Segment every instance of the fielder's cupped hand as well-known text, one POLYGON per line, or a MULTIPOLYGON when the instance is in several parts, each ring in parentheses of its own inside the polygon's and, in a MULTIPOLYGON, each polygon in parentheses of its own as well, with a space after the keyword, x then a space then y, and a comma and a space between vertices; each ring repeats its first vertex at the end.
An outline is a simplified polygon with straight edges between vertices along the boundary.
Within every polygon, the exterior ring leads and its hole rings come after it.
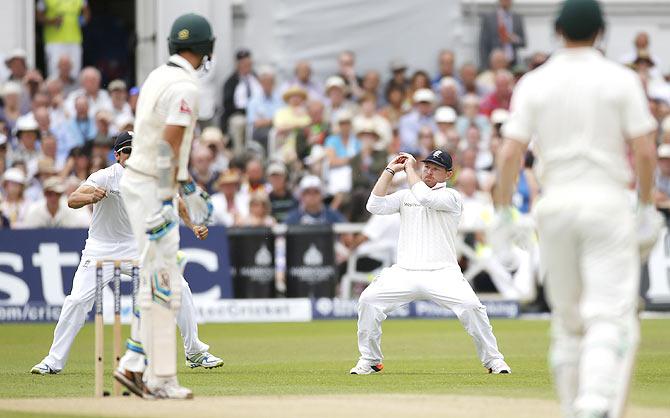
POLYGON ((402 171, 404 168, 405 161, 407 157, 403 155, 397 155, 387 166, 387 168, 389 168, 395 172, 402 171))
POLYGON ((417 162, 414 156, 408 153, 402 152, 401 151, 400 156, 405 158, 404 161, 403 169, 410 168, 415 168, 417 162))
POLYGON ((107 196, 107 193, 105 189, 99 187, 95 187, 93 190, 92 195, 92 203, 96 203, 98 202, 107 196))
POLYGON ((206 225, 196 225, 194 226, 193 227, 193 231, 196 237, 200 240, 205 240, 208 236, 208 229, 206 225))

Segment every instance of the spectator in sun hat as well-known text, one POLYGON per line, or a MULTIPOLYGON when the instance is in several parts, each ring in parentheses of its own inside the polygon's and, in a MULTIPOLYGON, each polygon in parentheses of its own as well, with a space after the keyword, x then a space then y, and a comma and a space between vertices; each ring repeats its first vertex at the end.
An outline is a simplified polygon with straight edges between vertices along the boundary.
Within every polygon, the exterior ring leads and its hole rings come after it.
POLYGON ((2 99, 3 105, 0 109, 0 118, 4 119, 10 132, 14 127, 19 117, 24 113, 21 108, 21 103, 22 87, 18 82, 10 81, 0 86, 0 95, 2 99))
POLYGON ((276 112, 273 119, 273 125, 276 131, 275 143, 268 147, 268 152, 270 156, 278 156, 287 163, 295 161, 298 157, 298 136, 310 123, 310 119, 305 106, 305 101, 307 98, 307 92, 299 86, 293 86, 284 91, 283 97, 285 105, 276 112))
POLYGON ((21 83, 26 74, 28 70, 27 61, 27 56, 25 50, 19 48, 15 48, 8 53, 5 57, 5 66, 9 69, 10 73, 8 80, 11 81, 15 81, 21 83))
POLYGON ((28 177, 32 177, 36 173, 37 167, 37 162, 40 152, 39 141, 40 137, 39 126, 32 115, 26 115, 18 118, 15 128, 16 145, 9 154, 9 166, 13 165, 17 161, 22 161, 25 163, 28 177))
POLYGON ((449 142, 450 138, 450 131, 455 131, 455 123, 457 119, 456 111, 452 108, 447 106, 443 106, 436 109, 435 114, 435 121, 437 126, 437 130, 435 133, 435 141, 436 147, 442 149, 447 148, 452 152, 455 150, 449 142))
POLYGON ((418 147, 417 141, 419 129, 424 126, 430 127, 433 131, 437 129, 433 115, 433 109, 436 98, 431 89, 419 89, 413 94, 414 109, 410 112, 402 117, 399 122, 399 130, 401 142, 401 151, 412 153, 417 151, 418 147))
POLYGON ((2 183, 2 201, 0 204, 0 210, 9 220, 11 227, 15 227, 24 221, 28 208, 31 202, 26 199, 24 193, 27 182, 25 174, 22 170, 16 167, 13 167, 6 170, 1 177, 2 183))

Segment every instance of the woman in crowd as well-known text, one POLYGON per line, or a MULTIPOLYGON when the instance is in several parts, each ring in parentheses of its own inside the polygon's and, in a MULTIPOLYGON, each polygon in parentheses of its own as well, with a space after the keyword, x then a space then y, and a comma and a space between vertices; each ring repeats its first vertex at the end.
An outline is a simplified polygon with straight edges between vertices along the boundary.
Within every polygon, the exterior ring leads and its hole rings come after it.
POLYGON ((14 228, 21 225, 24 221, 30 203, 24 196, 24 192, 26 184, 26 178, 24 173, 16 167, 5 170, 2 180, 2 185, 4 193, 4 198, 0 204, 0 211, 9 221, 11 227, 14 228))
POLYGON ((263 192, 255 192, 250 195, 249 204, 249 211, 247 215, 237 217, 236 222, 236 226, 247 227, 272 227, 276 222, 270 214, 271 212, 271 206, 269 198, 267 194, 263 192))

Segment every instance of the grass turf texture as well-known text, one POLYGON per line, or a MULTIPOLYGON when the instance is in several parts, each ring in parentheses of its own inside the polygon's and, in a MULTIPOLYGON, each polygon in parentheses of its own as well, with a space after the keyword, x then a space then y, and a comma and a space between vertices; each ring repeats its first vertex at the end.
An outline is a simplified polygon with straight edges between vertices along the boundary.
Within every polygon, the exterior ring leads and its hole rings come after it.
MULTIPOLYGON (((369 376, 349 376, 348 371, 355 363, 357 357, 355 321, 322 321, 292 324, 207 324, 200 327, 200 338, 210 345, 213 353, 223 357, 226 363, 223 368, 211 370, 190 369, 184 365, 183 353, 179 357, 179 374, 181 383, 193 389, 196 396, 247 395, 293 395, 384 393, 432 393, 553 399, 554 395, 546 360, 549 325, 547 321, 494 320, 493 325, 501 349, 513 370, 513 375, 488 375, 477 359, 473 343, 456 320, 389 320, 384 323, 383 345, 385 357, 385 373, 369 376)), ((8 398, 31 397, 72 397, 93 396, 93 325, 87 324, 76 340, 66 369, 58 375, 39 376, 30 374, 29 369, 46 354, 52 337, 53 324, 11 325, 1 325, 2 342, 0 346, 0 397, 8 398)), ((642 321, 642 338, 631 396, 632 403, 642 406, 670 407, 667 378, 670 374, 670 320, 655 319, 642 321)), ((106 326, 106 390, 111 390, 111 326, 106 326)))

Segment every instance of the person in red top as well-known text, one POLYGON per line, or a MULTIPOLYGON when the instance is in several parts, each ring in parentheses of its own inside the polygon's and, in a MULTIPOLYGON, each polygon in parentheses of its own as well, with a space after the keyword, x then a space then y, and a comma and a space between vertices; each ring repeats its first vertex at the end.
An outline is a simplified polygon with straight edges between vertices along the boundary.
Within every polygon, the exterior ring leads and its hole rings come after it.
POLYGON ((496 73, 495 78, 495 90, 483 99, 480 105, 480 112, 490 118, 491 113, 496 109, 502 109, 509 110, 513 87, 514 87, 514 77, 509 71, 501 70, 496 73))

